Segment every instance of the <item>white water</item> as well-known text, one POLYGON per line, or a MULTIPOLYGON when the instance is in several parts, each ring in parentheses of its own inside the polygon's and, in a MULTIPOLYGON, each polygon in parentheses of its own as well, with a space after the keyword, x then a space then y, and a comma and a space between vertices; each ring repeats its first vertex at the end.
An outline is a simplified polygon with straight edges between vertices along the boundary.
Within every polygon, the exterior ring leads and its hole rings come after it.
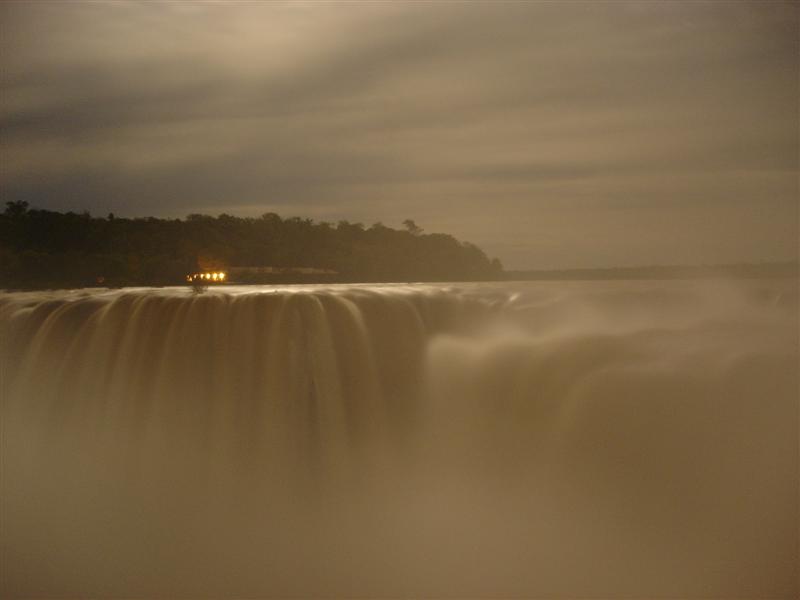
POLYGON ((0 295, 0 357, 2 368, 2 597, 524 596, 569 597, 794 597, 798 591, 798 314, 796 281, 768 282, 614 282, 256 288, 226 287, 195 296, 185 289, 16 293, 0 295))

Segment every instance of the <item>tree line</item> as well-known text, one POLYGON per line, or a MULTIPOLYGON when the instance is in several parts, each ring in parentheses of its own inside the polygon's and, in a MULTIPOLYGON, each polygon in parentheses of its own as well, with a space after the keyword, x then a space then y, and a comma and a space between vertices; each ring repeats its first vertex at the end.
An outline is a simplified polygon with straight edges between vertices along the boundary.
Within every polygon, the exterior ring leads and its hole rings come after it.
MULTIPOLYGON (((442 233, 425 234, 412 220, 405 220, 403 229, 394 229, 378 223, 371 226, 343 221, 335 224, 297 217, 283 218, 274 213, 266 213, 257 218, 193 214, 184 219, 94 217, 88 213, 60 212, 30 208, 26 202, 8 202, 0 218, 0 287, 25 289, 58 287, 150 285, 172 285, 184 282, 188 272, 237 266, 292 268, 311 267, 335 271, 336 275, 325 276, 324 281, 361 282, 484 280, 501 278, 502 266, 497 259, 490 260, 479 247, 442 233)), ((308 276, 291 275, 280 278, 282 282, 308 280, 308 276)))

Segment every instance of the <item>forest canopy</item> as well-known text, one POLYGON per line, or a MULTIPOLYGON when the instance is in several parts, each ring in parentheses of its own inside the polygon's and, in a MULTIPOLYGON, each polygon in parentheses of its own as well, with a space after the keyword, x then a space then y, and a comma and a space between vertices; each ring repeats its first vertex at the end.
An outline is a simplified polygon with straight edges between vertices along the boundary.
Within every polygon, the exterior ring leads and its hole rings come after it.
MULTIPOLYGON (((199 270, 235 267, 315 268, 336 272, 321 278, 325 281, 360 282, 485 280, 502 277, 502 266, 497 259, 490 260, 479 247, 442 233, 427 234, 412 220, 407 218, 401 231, 376 223, 371 226, 341 220, 335 224, 297 217, 283 218, 274 213, 266 213, 257 218, 192 214, 185 219, 95 217, 88 213, 58 212, 30 208, 26 202, 8 202, 0 218, 0 288, 78 287, 96 285, 171 285, 183 282, 187 274, 199 270)), ((280 282, 309 281, 311 276, 286 275, 277 278, 280 282)))

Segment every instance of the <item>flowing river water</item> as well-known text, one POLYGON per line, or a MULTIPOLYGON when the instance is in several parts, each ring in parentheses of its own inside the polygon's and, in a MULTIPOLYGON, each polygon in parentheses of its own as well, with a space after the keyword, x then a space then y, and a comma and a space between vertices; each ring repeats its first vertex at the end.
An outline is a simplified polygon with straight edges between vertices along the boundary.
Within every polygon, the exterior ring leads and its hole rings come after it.
POLYGON ((220 286, 199 295, 182 288, 0 293, 0 382, 2 389, 2 597, 702 597, 794 597, 798 592, 798 309, 797 280, 754 281, 639 281, 253 287, 220 286))

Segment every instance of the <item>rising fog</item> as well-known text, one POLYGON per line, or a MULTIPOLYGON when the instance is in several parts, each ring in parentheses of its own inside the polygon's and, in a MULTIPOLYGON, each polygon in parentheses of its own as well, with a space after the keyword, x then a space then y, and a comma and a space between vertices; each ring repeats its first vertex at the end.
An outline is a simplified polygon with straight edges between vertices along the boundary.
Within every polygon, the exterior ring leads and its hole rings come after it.
POLYGON ((797 347, 797 287, 790 282, 566 282, 445 286, 223 287, 200 296, 180 289, 6 294, 0 300, 0 347, 6 381, 3 499, 5 596, 180 597, 793 597, 797 591, 798 526, 797 347))
POLYGON ((258 597, 796 598, 800 592, 798 413, 798 73, 800 69, 799 3, 592 1, 561 2, 0 2, 0 331, 0 597, 254 598, 258 597), (575 281, 510 281, 535 269, 575 281))

